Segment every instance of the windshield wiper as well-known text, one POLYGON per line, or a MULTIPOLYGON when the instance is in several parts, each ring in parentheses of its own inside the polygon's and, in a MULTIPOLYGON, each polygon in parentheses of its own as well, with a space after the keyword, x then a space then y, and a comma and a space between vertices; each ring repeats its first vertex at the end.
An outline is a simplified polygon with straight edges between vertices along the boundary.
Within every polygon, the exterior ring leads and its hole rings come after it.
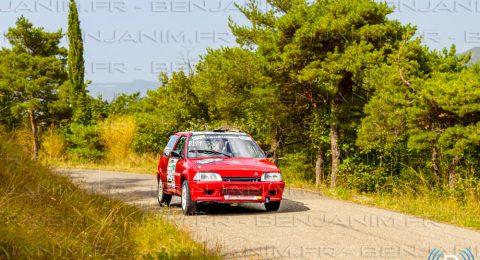
POLYGON ((222 155, 228 157, 232 157, 231 155, 224 153, 216 151, 210 150, 191 150, 188 152, 197 153, 213 154, 217 154, 222 155))

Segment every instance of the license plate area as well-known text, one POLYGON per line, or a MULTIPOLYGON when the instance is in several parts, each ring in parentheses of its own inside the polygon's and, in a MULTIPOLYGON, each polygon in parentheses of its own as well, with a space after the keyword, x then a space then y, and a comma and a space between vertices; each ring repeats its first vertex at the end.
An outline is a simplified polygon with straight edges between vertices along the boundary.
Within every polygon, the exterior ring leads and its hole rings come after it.
POLYGON ((222 189, 222 193, 223 195, 236 196, 260 196, 262 195, 262 191, 261 189, 243 188, 236 188, 228 187, 230 188, 226 188, 222 189))
POLYGON ((259 200, 263 197, 260 196, 248 195, 224 195, 225 200, 259 200))

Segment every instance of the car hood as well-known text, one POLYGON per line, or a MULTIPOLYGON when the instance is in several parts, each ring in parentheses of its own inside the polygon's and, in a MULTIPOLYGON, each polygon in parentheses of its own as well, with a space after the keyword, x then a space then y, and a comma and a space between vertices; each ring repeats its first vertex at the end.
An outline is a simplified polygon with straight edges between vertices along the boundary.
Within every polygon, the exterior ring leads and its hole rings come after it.
POLYGON ((196 158, 191 160, 196 167, 197 167, 199 172, 214 172, 218 173, 223 177, 260 177, 262 173, 267 172, 279 172, 278 167, 273 163, 267 159, 251 158, 218 158, 198 159, 196 158))

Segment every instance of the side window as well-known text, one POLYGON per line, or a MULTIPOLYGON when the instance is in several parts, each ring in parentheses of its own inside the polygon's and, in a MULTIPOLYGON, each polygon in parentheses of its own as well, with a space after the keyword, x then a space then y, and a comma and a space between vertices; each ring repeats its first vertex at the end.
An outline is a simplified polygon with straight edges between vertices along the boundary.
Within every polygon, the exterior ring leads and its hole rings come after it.
POLYGON ((170 157, 170 152, 172 151, 173 147, 178 139, 180 137, 178 136, 175 135, 171 136, 167 145, 164 150, 164 155, 168 157, 169 155, 170 157))
POLYGON ((183 154, 186 142, 186 136, 182 136, 178 142, 174 150, 176 152, 179 154, 183 154))

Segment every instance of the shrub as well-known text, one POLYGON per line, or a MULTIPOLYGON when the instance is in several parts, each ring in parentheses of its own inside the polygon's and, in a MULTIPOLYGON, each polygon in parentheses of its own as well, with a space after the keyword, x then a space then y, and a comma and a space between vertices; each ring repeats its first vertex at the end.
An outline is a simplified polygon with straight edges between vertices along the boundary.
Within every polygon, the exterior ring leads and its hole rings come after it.
POLYGON ((460 202, 464 204, 473 203, 477 203, 480 199, 480 180, 477 178, 461 178, 457 180, 455 188, 453 192, 456 199, 460 202))
POLYGON ((103 147, 99 137, 99 133, 97 125, 85 125, 73 123, 66 129, 65 137, 68 143, 68 156, 70 160, 79 161, 96 161, 100 160, 103 156, 103 147))
POLYGON ((313 168, 308 161, 308 157, 306 153, 300 152, 296 152, 298 153, 286 154, 282 159, 281 157, 280 166, 282 170, 282 175, 285 180, 291 182, 295 182, 312 181, 314 178, 314 173, 313 168))
POLYGON ((135 152, 140 153, 160 153, 168 141, 169 135, 172 134, 172 129, 168 130, 168 125, 165 125, 162 119, 158 115, 154 114, 140 113, 136 115, 137 131, 133 143, 133 148, 135 152))
POLYGON ((340 168, 340 176, 345 176, 345 186, 349 188, 353 189, 359 192, 391 192, 396 183, 394 177, 388 174, 388 171, 382 167, 377 166, 369 165, 359 162, 355 162, 347 158, 342 164, 340 168))

